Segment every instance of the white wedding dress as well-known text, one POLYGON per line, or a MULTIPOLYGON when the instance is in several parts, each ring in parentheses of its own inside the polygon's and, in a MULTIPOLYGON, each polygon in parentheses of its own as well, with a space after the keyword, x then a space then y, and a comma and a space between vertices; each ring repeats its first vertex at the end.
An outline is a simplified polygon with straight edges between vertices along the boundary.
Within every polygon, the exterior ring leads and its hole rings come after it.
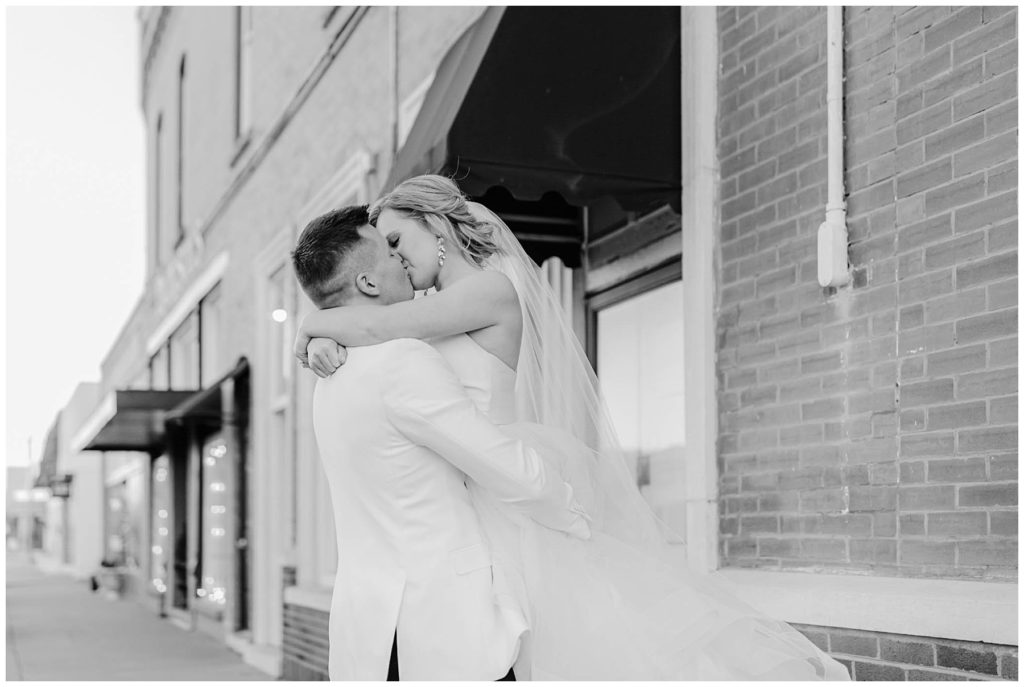
MULTIPOLYGON (((515 669, 518 679, 549 680, 850 680, 847 670, 787 624, 765 616, 701 576, 659 554, 660 548, 623 530, 621 519, 597 515, 591 540, 583 541, 547 528, 510 511, 471 481, 467 483, 493 550, 495 602, 514 613, 523 612, 530 631, 523 638, 515 669)), ((465 334, 431 341, 451 365, 481 412, 506 432, 532 445, 576 490, 582 504, 596 514, 609 510, 602 499, 600 479, 587 472, 596 459, 594 451, 571 434, 553 427, 520 421, 523 411, 517 400, 517 373, 465 334)))

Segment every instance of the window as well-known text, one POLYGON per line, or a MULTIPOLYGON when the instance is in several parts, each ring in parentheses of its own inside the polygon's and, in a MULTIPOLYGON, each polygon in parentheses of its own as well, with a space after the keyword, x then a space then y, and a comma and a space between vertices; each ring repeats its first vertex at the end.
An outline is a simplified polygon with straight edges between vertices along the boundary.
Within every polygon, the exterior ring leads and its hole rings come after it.
POLYGON ((185 229, 184 208, 184 191, 183 187, 184 173, 185 117, 185 93, 186 59, 183 54, 180 64, 178 87, 177 168, 177 237, 175 245, 180 244, 184 238, 185 229))
POLYGON ((202 457, 202 495, 201 502, 203 511, 200 518, 201 528, 201 579, 196 594, 213 608, 223 607, 226 603, 226 594, 230 586, 232 548, 229 538, 229 519, 235 514, 231 512, 229 486, 233 481, 230 469, 232 461, 225 443, 219 434, 204 442, 202 457))
POLYGON ((152 357, 150 363, 150 388, 154 390, 168 390, 170 383, 170 358, 168 345, 164 344, 152 357))
POLYGON ((162 179, 161 171, 163 136, 163 117, 161 112, 157 117, 153 147, 153 166, 152 170, 153 182, 152 196, 153 200, 152 230, 151 249, 153 267, 159 267, 161 259, 161 243, 162 239, 161 222, 161 203, 162 189, 161 185, 162 179))
POLYGON ((199 362, 198 311, 193 310, 171 336, 169 340, 170 358, 170 388, 177 390, 190 390, 198 388, 200 375, 199 362))
POLYGON ((251 125, 251 57, 252 35, 252 7, 248 6, 235 7, 235 74, 236 78, 235 109, 235 134, 236 140, 244 139, 248 135, 251 125))
POLYGON ((173 548, 171 537, 171 522, 170 515, 172 499, 170 490, 171 484, 169 458, 164 454, 154 461, 152 473, 152 509, 150 520, 152 528, 151 537, 151 566, 152 576, 151 583, 156 592, 162 593, 166 592, 171 572, 173 548))
POLYGON ((200 384, 204 388, 219 378, 224 372, 219 354, 220 346, 220 288, 218 284, 203 299, 200 304, 200 384))
POLYGON ((656 514, 682 539, 685 534, 685 393, 683 346, 683 288, 678 263, 635 280, 592 299, 596 337, 596 363, 601 385, 626 461, 636 478, 638 487, 656 514))

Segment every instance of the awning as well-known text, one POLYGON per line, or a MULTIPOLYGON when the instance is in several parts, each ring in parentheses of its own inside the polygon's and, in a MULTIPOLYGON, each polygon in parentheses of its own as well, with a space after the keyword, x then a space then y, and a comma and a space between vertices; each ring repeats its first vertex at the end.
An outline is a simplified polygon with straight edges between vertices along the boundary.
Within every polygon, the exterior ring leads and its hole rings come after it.
POLYGON ((477 23, 456 42, 441 63, 417 119, 391 171, 385 189, 413 175, 432 171, 452 176, 469 196, 480 197, 494 187, 506 188, 517 200, 537 200, 553 192, 572 205, 583 207, 610 197, 625 211, 646 212, 669 203, 678 211, 681 201, 680 7, 533 7, 488 8, 477 23))
POLYGON ((165 416, 167 412, 193 395, 195 390, 115 390, 107 396, 76 438, 74 443, 80 446, 79 450, 114 451, 137 451, 156 452, 162 449, 165 435, 165 416))
POLYGON ((58 439, 60 420, 60 413, 58 413, 56 419, 49 429, 47 433, 43 451, 39 466, 39 470, 34 483, 33 487, 49 487, 57 475, 58 443, 58 439))
POLYGON ((442 169, 447 161, 447 135, 454 121, 506 8, 502 7, 488 7, 483 14, 451 47, 436 70, 435 76, 401 151, 393 165, 384 188, 389 190, 402 180, 425 173, 435 173, 442 169))
POLYGON ((234 368, 219 379, 205 388, 194 393, 167 413, 165 419, 167 423, 182 424, 190 422, 202 427, 212 429, 218 429, 223 425, 224 413, 222 398, 222 387, 227 381, 242 378, 248 375, 250 367, 246 357, 241 357, 234 368))

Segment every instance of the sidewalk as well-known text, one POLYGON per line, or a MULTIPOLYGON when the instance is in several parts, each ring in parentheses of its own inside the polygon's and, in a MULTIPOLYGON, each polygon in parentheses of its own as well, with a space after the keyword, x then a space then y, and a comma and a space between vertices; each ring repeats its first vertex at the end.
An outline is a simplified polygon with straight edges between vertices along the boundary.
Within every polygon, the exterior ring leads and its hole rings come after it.
POLYGON ((247 664, 235 653, 220 643, 201 633, 188 632, 160 619, 132 601, 109 601, 89 590, 88 584, 60 574, 47 575, 31 564, 23 554, 8 551, 6 568, 7 640, 7 680, 135 680, 269 681, 275 679, 247 664))

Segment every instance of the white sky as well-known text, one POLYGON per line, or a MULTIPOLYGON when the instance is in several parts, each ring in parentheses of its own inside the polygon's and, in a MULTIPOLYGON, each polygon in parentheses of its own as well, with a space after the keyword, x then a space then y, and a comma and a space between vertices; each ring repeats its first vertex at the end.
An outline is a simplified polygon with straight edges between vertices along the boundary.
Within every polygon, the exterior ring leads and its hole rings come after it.
POLYGON ((31 436, 33 461, 38 461, 47 430, 80 381, 99 381, 101 364, 141 292, 145 265, 144 131, 138 95, 138 40, 134 6, 113 7, 6 7, 6 286, 5 311, 6 339, 6 464, 28 463, 27 442, 31 436))

